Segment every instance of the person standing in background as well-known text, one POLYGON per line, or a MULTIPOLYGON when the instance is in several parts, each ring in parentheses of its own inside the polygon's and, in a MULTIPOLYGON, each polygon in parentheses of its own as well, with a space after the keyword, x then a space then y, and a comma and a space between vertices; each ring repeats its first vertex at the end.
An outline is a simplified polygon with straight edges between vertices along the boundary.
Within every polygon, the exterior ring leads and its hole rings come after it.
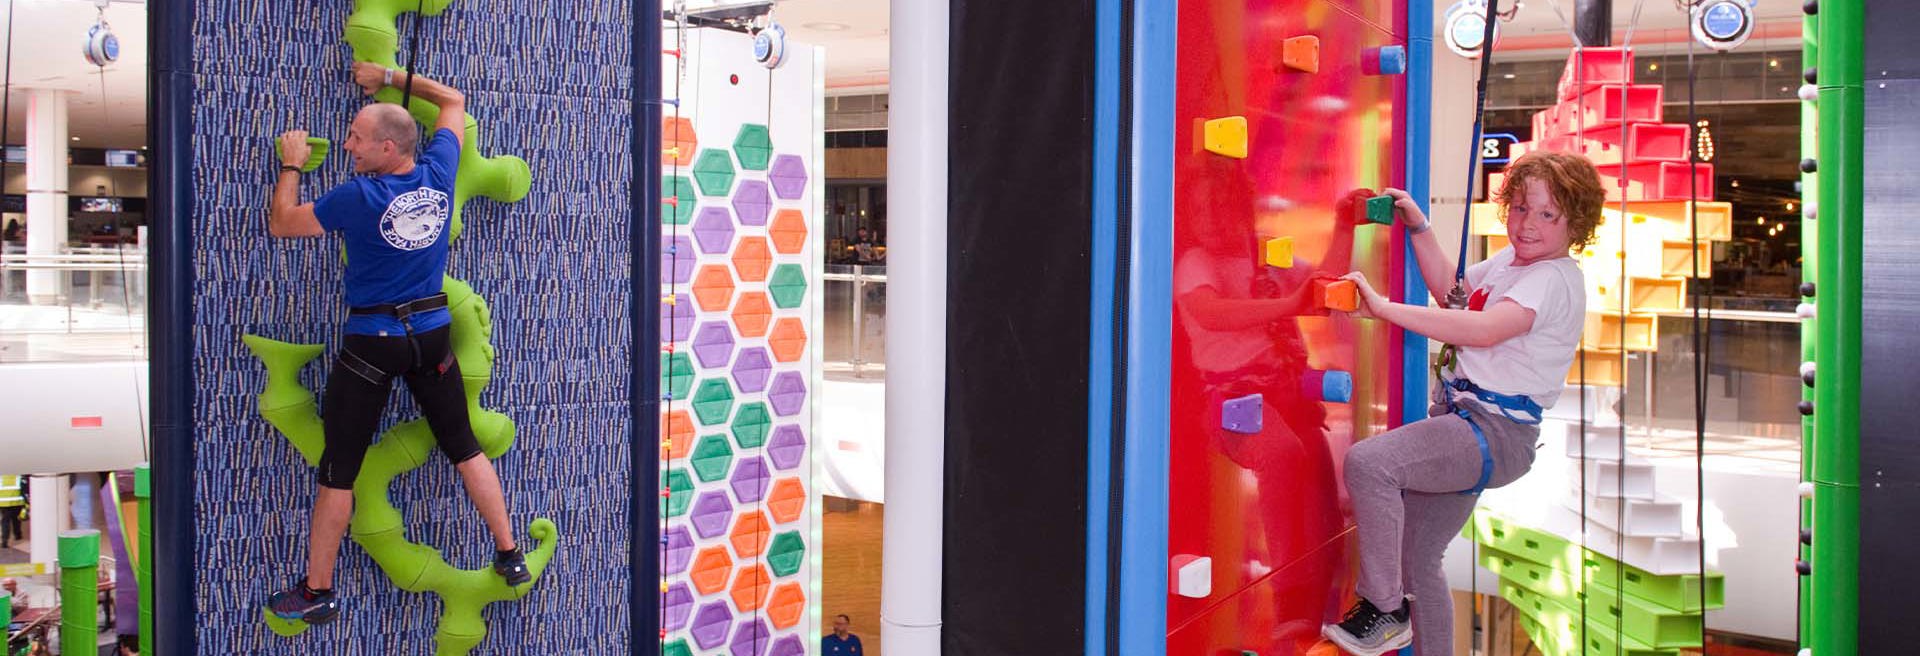
POLYGON ((858 656, 863 653, 861 642, 859 637, 850 633, 850 617, 844 614, 836 615, 833 625, 833 632, 822 637, 821 655, 826 656, 858 656))
POLYGON ((27 502, 22 488, 22 477, 17 475, 0 475, 0 548, 10 548, 12 540, 20 536, 20 519, 27 502))

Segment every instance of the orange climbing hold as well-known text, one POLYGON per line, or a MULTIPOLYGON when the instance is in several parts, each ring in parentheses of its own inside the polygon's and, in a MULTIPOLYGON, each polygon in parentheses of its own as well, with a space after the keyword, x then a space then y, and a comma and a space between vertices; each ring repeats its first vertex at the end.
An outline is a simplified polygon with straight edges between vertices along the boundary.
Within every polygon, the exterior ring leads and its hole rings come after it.
POLYGON ((744 292, 736 302, 732 314, 733 323, 742 338, 758 338, 766 335, 768 327, 772 320, 773 310, 766 294, 758 291, 744 292))
POLYGON ((804 592, 798 582, 787 582, 776 587, 766 607, 768 615, 775 629, 784 630, 796 625, 805 609, 806 601, 804 592))
POLYGON ((741 568, 732 588, 731 596, 737 610, 742 613, 749 613, 760 609, 766 601, 771 583, 771 576, 764 564, 741 568))
POLYGON ((804 216, 800 210, 792 209, 782 209, 777 212, 769 227, 769 233, 772 238, 776 251, 782 254, 792 255, 800 253, 806 243, 807 229, 804 216))
POLYGON ((691 166, 697 147, 697 138, 690 118, 665 116, 662 120, 662 129, 663 165, 691 166))
POLYGON ((1317 307, 1325 309, 1350 312, 1358 309, 1358 293, 1356 284, 1350 280, 1328 279, 1313 280, 1313 296, 1317 307))
POLYGON ((778 524, 787 524, 796 521, 800 518, 808 500, 804 486, 798 478, 790 477, 777 480, 766 500, 767 507, 771 512, 774 521, 778 524))
POLYGON ((666 435, 671 446, 663 451, 668 459, 675 460, 687 457, 694 440, 695 425, 687 410, 675 410, 662 416, 661 434, 666 435))
POLYGON ((724 547, 716 545, 702 549, 697 555, 689 573, 689 578, 701 595, 711 595, 724 590, 733 564, 724 547))
POLYGON ((735 289, 733 278, 727 267, 719 264, 709 264, 700 268, 693 284, 693 293, 699 307, 703 312, 723 312, 728 308, 735 289))
POLYGON ((1288 68, 1309 73, 1315 73, 1319 72, 1320 48, 1318 36, 1308 35, 1287 38, 1283 44, 1283 64, 1288 68))
MULTIPOLYGON (((742 282, 764 282, 771 267, 773 256, 766 238, 757 236, 742 237, 735 249, 731 259, 733 264, 742 282)), ((800 239, 804 239, 804 225, 800 239)))
POLYGON ((735 523, 729 535, 729 540, 733 546, 735 555, 742 559, 752 559, 758 557, 766 547, 770 533, 770 526, 764 513, 756 510, 741 516, 735 523))
POLYGON ((798 362, 805 353, 807 337, 804 325, 800 319, 791 317, 778 319, 769 338, 769 344, 777 361, 783 363, 798 362))

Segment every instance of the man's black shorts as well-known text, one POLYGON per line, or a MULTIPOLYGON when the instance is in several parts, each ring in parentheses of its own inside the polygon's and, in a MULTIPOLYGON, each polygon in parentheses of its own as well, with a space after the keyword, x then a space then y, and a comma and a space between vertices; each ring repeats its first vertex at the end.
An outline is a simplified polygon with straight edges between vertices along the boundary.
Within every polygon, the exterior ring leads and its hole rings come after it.
MULTIPOLYGON (((457 465, 482 453, 471 428, 466 396, 457 361, 450 359, 450 327, 443 327, 409 337, 397 336, 344 335, 344 349, 380 371, 404 380, 449 460, 457 465)), ((325 446, 319 467, 319 483, 325 487, 350 490, 384 413, 392 382, 376 383, 336 361, 329 376, 322 404, 325 446)))

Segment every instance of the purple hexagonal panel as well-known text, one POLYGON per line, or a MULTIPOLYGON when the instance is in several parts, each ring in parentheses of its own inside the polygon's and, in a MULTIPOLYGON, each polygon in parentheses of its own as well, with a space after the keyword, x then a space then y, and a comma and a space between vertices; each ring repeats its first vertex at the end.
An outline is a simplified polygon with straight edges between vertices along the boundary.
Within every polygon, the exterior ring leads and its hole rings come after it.
POLYGON ((690 633, 701 650, 708 650, 717 648, 725 642, 733 617, 725 601, 715 601, 700 607, 693 620, 690 633))
POLYGON ((765 226, 772 208, 772 201, 766 183, 755 180, 743 180, 733 194, 732 206, 741 224, 748 226, 765 226))
POLYGON ((723 321, 703 323, 694 338, 693 351, 700 365, 705 368, 721 368, 728 364, 735 343, 731 328, 723 321))
POLYGON ((790 200, 799 199, 803 195, 807 180, 807 175, 804 164, 800 157, 795 155, 780 155, 774 162, 768 175, 777 196, 782 199, 790 200))
POLYGON ((786 371, 776 376, 768 393, 768 397, 777 415, 785 417, 798 414, 804 405, 807 392, 804 380, 798 371, 786 371))
POLYGON ((762 498, 771 475, 764 460, 758 456, 739 460, 729 482, 739 504, 758 503, 762 498))
POLYGON ((806 652, 806 647, 798 635, 787 635, 776 641, 769 652, 769 656, 804 656, 806 652))
POLYGON ((736 384, 742 393, 758 393, 764 390, 772 368, 772 361, 766 349, 761 347, 751 347, 742 350, 735 359, 732 374, 736 384))
POLYGON ((663 282, 667 284, 687 284, 691 281, 698 254, 694 251, 692 239, 684 235, 663 238, 661 256, 663 282))
POLYGON ((754 619, 749 621, 743 621, 736 626, 730 646, 731 656, 764 656, 770 643, 770 632, 764 619, 754 619))
POLYGON ((695 321, 695 306, 689 295, 683 293, 673 295, 674 302, 669 304, 662 300, 661 313, 661 335, 670 336, 670 341, 677 342, 686 341, 692 333, 695 321))
POLYGON ((695 532, 702 538, 712 538, 725 533, 733 509, 724 492, 714 490, 702 493, 696 500, 692 512, 691 519, 695 532))
POLYGON ((693 234, 699 245, 700 251, 709 254, 724 254, 729 250, 734 234, 733 220, 727 208, 723 206, 707 206, 702 208, 693 223, 693 234))
POLYGON ((677 525, 670 529, 665 538, 665 546, 666 574, 675 575, 683 573, 691 560, 694 549, 693 538, 684 525, 677 525))
POLYGON ((784 425, 776 428, 767 447, 767 451, 775 467, 781 470, 788 470, 799 466, 805 454, 806 442, 804 433, 798 425, 784 425))
POLYGON ((664 594, 663 605, 665 612, 665 623, 664 628, 670 631, 677 631, 685 627, 692 614, 694 602, 693 594, 685 582, 676 583, 664 594))

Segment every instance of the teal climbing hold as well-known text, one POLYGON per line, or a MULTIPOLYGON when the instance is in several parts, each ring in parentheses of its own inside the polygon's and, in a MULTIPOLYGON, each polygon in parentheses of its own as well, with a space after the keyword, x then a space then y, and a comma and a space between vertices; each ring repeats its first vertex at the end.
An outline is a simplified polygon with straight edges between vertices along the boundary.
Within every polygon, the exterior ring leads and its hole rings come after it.
POLYGON ((731 411, 734 395, 725 378, 715 378, 702 381, 694 394, 692 404, 695 415, 701 425, 706 426, 718 425, 726 421, 731 411))
POLYGON ((714 482, 722 479, 730 468, 734 453, 723 435, 710 435, 701 438, 691 453, 691 463, 695 474, 701 482, 714 482))
POLYGON ((694 184, 687 176, 662 176, 661 193, 664 205, 662 210, 663 220, 674 225, 684 225, 689 223, 696 210, 697 201, 694 184))
POLYGON ((781 264, 775 270, 768 282, 768 290, 777 308, 786 309, 797 308, 804 299, 807 283, 805 273, 798 264, 781 264))
POLYGON ((758 448, 763 445, 770 430, 771 416, 767 404, 763 402, 743 403, 736 413, 732 426, 732 431, 737 444, 742 449, 758 448))
POLYGON ((775 536, 766 552, 766 562, 776 576, 783 577, 792 575, 798 571, 803 561, 805 548, 803 539, 797 531, 788 531, 775 536))
POLYGON ((736 174, 731 159, 726 151, 717 149, 703 149, 693 165, 693 174, 701 193, 710 196, 728 196, 736 174))
POLYGON ((694 484, 691 477, 685 469, 676 468, 668 471, 667 480, 669 493, 666 512, 668 517, 677 517, 685 514, 691 503, 694 484))
POLYGON ((673 399, 685 399, 690 391, 695 374, 694 366, 690 357, 684 353, 663 353, 661 357, 662 387, 670 393, 673 399))
POLYGON ((766 171, 771 160, 773 148, 770 139, 770 135, 767 125, 747 124, 742 126, 733 144, 736 157, 740 163, 741 168, 753 171, 766 171))

